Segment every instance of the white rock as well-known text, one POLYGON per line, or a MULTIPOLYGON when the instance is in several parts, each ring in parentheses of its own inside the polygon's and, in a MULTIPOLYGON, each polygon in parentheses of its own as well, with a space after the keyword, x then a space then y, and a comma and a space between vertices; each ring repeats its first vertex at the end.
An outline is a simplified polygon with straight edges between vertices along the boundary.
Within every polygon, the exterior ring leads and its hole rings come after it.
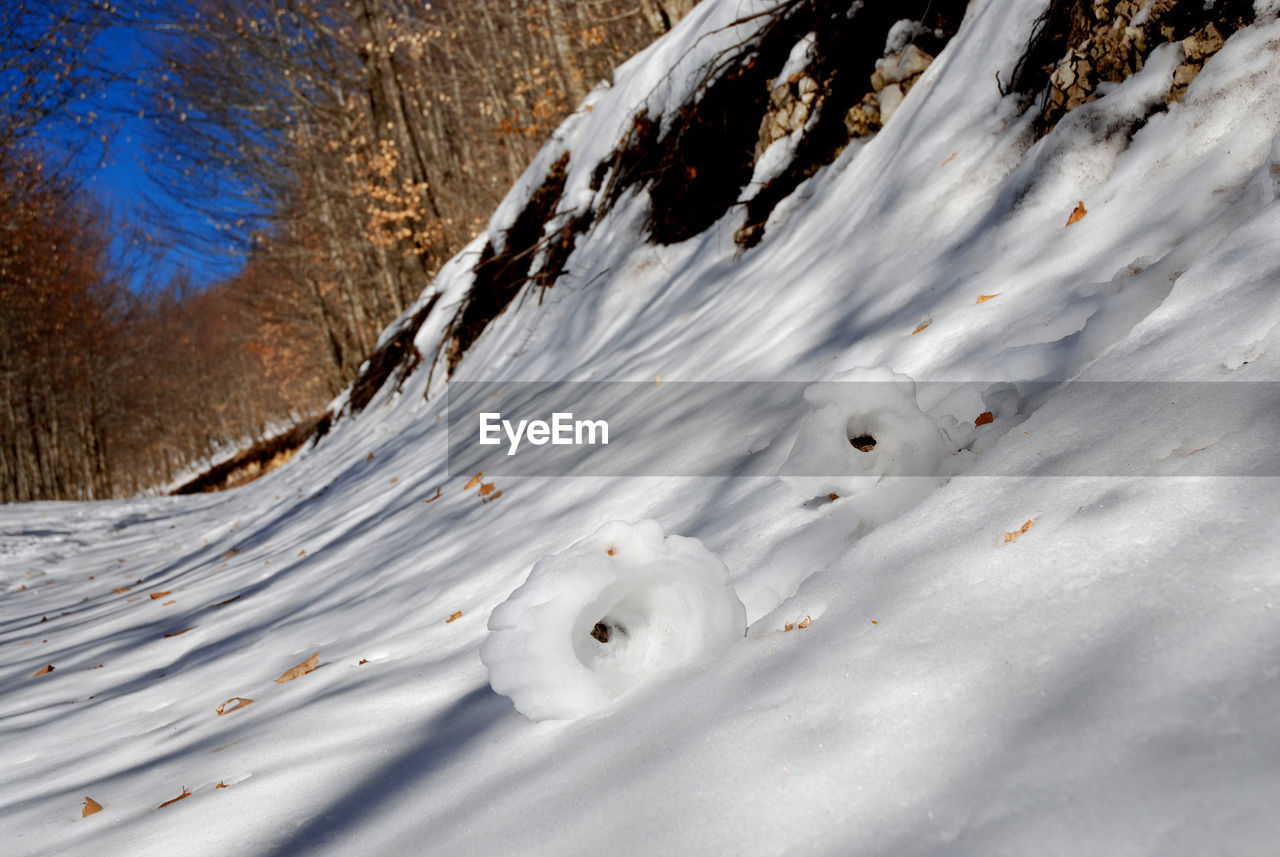
POLYGON ((880 107, 880 121, 882 125, 887 124, 891 116, 898 109, 905 97, 899 85, 895 83, 886 86, 877 93, 880 107))
POLYGON ((930 55, 911 43, 905 47, 901 52, 885 58, 878 67, 874 75, 884 84, 899 83, 917 75, 927 69, 933 59, 930 55))

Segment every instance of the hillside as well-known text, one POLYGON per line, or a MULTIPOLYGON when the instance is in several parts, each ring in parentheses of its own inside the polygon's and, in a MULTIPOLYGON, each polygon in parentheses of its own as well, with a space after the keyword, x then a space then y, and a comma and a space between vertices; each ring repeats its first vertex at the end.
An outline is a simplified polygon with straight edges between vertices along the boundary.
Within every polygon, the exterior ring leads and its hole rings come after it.
POLYGON ((1189 11, 1173 3, 1046 4, 1037 0, 895 5, 708 0, 591 94, 534 160, 480 235, 389 330, 355 386, 332 404, 329 430, 278 470, 228 493, 96 503, 0 505, 0 825, 10 854, 642 854, 1270 854, 1280 837, 1280 621, 1280 395, 1280 25, 1274 0, 1189 11), (479 447, 477 414, 543 418, 571 405, 577 417, 610 417, 608 447, 479 447))

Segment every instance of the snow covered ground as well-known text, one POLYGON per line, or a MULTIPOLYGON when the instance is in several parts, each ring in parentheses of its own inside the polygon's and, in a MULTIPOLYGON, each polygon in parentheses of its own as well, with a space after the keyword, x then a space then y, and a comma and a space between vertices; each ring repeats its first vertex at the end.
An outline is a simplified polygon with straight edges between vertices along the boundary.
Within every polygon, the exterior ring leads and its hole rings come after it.
MULTIPOLYGON (((1042 5, 1031 0, 985 0, 881 131, 852 146, 776 210, 760 246, 738 256, 740 209, 697 238, 657 248, 639 238, 645 195, 630 195, 578 242, 568 276, 499 316, 461 361, 455 381, 823 381, 857 367, 919 381, 917 411, 958 432, 982 402, 956 390, 1020 381, 1255 382, 1257 401, 1184 422, 1175 406, 1124 408, 1081 383, 993 410, 992 439, 950 456, 895 518, 859 512, 858 496, 807 499, 778 477, 485 477, 449 472, 443 368, 413 374, 278 471, 231 493, 121 502, 0 506, 0 840, 7 855, 840 854, 1272 855, 1280 842, 1280 24, 1264 2, 1257 22, 1229 38, 1178 104, 1156 114, 1131 138, 1114 130, 1144 114, 1166 89, 1179 47, 1159 48, 1141 73, 1070 115, 1028 149, 1027 116, 992 81, 1008 75, 1042 5), (495 617, 495 629, 563 621, 565 646, 603 645, 588 618, 556 598, 614 609, 557 572, 607 549, 662 553, 660 535, 696 538, 687 562, 714 583, 717 556, 745 613, 746 635, 723 644, 723 624, 676 587, 627 602, 616 625, 643 623, 693 657, 650 661, 629 650, 625 677, 588 705, 534 710, 530 720, 494 691, 481 656, 491 615, 546 556, 558 557, 495 617), (318 653, 318 668, 279 684, 276 678, 318 653)), ((586 207, 592 167, 615 145, 638 107, 673 108, 690 94, 698 68, 742 33, 722 28, 767 3, 702 3, 679 27, 596 91, 538 158, 492 221, 494 235, 565 150, 572 152, 565 204, 586 207)), ((440 275, 442 296, 416 338, 433 354, 483 238, 440 275)), ((584 676, 537 648, 488 643, 499 659, 522 654, 515 685, 584 676)), ((668 439, 693 458, 723 456, 754 424, 668 439)), ((782 468, 807 422, 807 404, 760 453, 782 468)), ((583 669, 609 672, 595 655, 578 658, 583 669)))

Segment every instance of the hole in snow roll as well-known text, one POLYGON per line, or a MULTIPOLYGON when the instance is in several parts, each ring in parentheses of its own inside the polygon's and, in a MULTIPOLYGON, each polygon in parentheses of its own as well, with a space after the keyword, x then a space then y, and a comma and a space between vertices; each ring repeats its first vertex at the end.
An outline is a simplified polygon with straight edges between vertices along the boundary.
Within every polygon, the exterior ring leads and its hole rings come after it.
POLYGON ((862 452, 870 452, 876 447, 876 439, 872 436, 868 434, 858 434, 860 435, 850 437, 850 444, 856 449, 862 452))
POLYGON ((609 624, 607 621, 603 620, 596 623, 591 631, 590 636, 602 644, 607 644, 615 634, 625 637, 626 633, 624 626, 609 624))

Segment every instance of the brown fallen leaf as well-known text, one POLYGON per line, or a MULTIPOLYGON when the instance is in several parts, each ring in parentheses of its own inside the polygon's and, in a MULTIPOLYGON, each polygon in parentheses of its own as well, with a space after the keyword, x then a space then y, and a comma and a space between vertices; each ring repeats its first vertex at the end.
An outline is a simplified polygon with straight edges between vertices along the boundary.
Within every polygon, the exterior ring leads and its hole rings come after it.
POLYGON ((975 427, 978 427, 994 422, 994 417, 993 413, 989 411, 985 411, 975 418, 975 427))
POLYGON ((82 818, 87 817, 103 810, 103 806, 90 797, 86 796, 82 812, 82 818))
POLYGON ((810 616, 806 615, 805 619, 799 622, 796 627, 799 629, 805 629, 811 624, 812 620, 810 616))
POLYGON ((157 592, 150 593, 150 598, 153 600, 157 600, 171 594, 171 591, 159 591, 157 592))
POLYGON ((157 807, 157 809, 166 807, 190 796, 193 793, 187 791, 184 786, 182 792, 179 796, 164 802, 157 807))
POLYGON ((789 632, 795 630, 795 623, 786 623, 783 628, 784 632, 789 632))
POLYGON ((174 637, 179 636, 188 632, 194 628, 189 627, 184 629, 177 631, 164 634, 164 638, 170 638, 174 637))
POLYGON ((32 677, 38 677, 52 672, 56 668, 52 665, 47 665, 35 673, 34 673, 32 677))
POLYGON ((430 498, 424 499, 423 503, 429 503, 433 502, 438 499, 441 495, 441 486, 438 486, 435 495, 430 498))
POLYGON ((239 553, 241 549, 235 548, 231 548, 223 554, 222 553, 221 558, 228 558, 233 556, 239 553))
POLYGON ((451 623, 462 617, 462 611, 456 611, 446 620, 446 624, 451 623))
POLYGON ((140 596, 134 596, 136 597, 131 597, 127 599, 127 603, 133 603, 142 599, 141 598, 140 596))
POLYGON ((496 500, 501 497, 503 492, 500 490, 494 492, 491 496, 486 497, 482 497, 482 504, 491 502, 496 500))
POLYGON ((657 374, 655 378, 653 385, 655 387, 661 386, 662 382, 661 374, 657 374))
POLYGON ((478 493, 481 496, 487 495, 495 489, 495 483, 482 483, 479 488, 478 493))
POLYGON ((161 606, 170 606, 176 603, 176 600, 168 600, 170 601, 163 602, 161 606))
POLYGON ((253 699, 238 697, 234 697, 221 704, 216 708, 216 713, 220 716, 242 709, 253 703, 253 699))
POLYGON ((288 670, 275 680, 275 683, 280 684, 290 681, 309 673, 313 671, 318 667, 319 653, 317 652, 305 661, 293 667, 288 670))
POLYGON ((830 492, 827 496, 830 501, 834 501, 839 499, 839 495, 834 492, 830 492))
POLYGON ((1023 534, 1033 527, 1034 523, 1034 519, 1029 519, 1016 531, 1003 533, 1004 539, 1003 543, 1006 544, 1014 541, 1023 534))
POLYGON ((119 588, 114 588, 113 591, 114 593, 121 594, 126 593, 130 591, 130 587, 123 587, 119 588))
POLYGON ((368 659, 366 659, 362 658, 358 663, 358 665, 363 665, 369 663, 368 659))
POLYGON ((1078 203, 1071 213, 1064 228, 1071 226, 1082 219, 1087 214, 1087 210, 1084 205, 1083 201, 1078 201, 1078 203))
POLYGON ((954 152, 940 164, 940 167, 945 166, 954 159, 958 156, 958 151, 954 152))
POLYGON ((370 452, 367 457, 365 461, 371 461, 375 458, 373 452, 370 452))
POLYGON ((297 555, 298 557, 302 557, 306 555, 306 553, 305 549, 301 549, 297 555))
POLYGON ((931 320, 925 320, 918 325, 911 333, 911 335, 915 335, 929 327, 931 324, 931 320))
POLYGON ((463 491, 468 490, 472 487, 479 483, 482 476, 482 472, 478 472, 475 476, 470 479, 464 486, 463 491))
POLYGON ((237 594, 237 595, 223 601, 211 605, 211 607, 217 607, 224 606, 228 604, 232 603, 238 600, 242 597, 242 594, 237 594))
POLYGON ((999 296, 1002 292, 989 295, 979 295, 976 300, 977 305, 987 301, 999 296))

